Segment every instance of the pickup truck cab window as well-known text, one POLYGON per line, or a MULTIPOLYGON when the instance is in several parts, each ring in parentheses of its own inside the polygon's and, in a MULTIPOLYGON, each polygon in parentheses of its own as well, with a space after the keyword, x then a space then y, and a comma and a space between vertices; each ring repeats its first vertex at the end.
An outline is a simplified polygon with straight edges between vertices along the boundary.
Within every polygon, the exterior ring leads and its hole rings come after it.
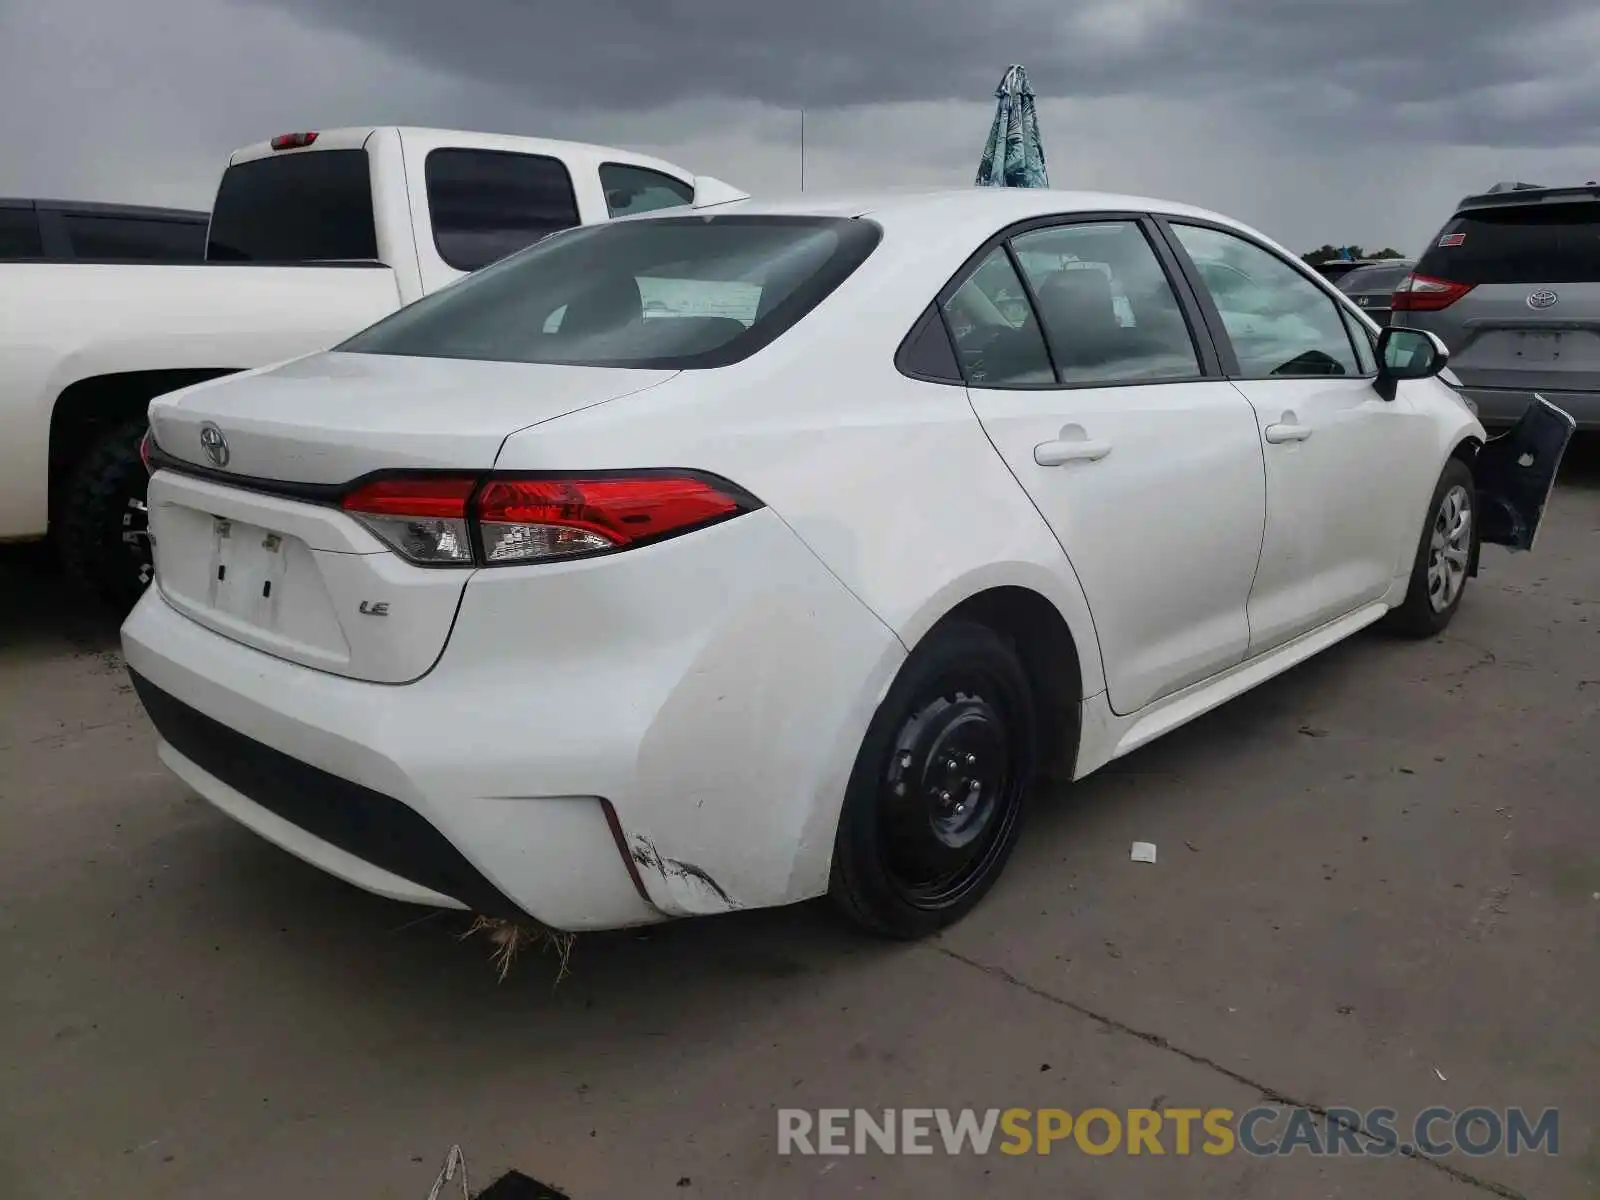
POLYGON ((648 168, 614 163, 600 165, 599 176, 605 194, 609 216, 617 217, 690 204, 694 194, 692 185, 669 175, 648 168))
POLYGON ((427 156, 424 174, 434 239, 441 260, 460 271, 474 271, 526 247, 547 235, 581 224, 570 172, 558 158, 512 152, 461 148, 432 150, 427 156))

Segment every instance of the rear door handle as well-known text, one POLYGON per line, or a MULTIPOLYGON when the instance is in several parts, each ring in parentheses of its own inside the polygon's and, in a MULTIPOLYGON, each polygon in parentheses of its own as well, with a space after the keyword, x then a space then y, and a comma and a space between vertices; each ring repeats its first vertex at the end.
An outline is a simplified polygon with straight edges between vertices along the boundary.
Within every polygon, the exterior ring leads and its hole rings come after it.
POLYGON ((1111 443, 1103 441, 1083 439, 1079 440, 1055 440, 1038 444, 1034 451, 1034 460, 1038 465, 1047 467, 1063 465, 1070 462, 1081 461, 1094 462, 1105 458, 1112 450, 1111 443))
POLYGON ((1264 440, 1270 444, 1281 444, 1293 442, 1302 442, 1312 437, 1312 429, 1306 426, 1291 424, 1275 424, 1266 427, 1264 431, 1264 440))

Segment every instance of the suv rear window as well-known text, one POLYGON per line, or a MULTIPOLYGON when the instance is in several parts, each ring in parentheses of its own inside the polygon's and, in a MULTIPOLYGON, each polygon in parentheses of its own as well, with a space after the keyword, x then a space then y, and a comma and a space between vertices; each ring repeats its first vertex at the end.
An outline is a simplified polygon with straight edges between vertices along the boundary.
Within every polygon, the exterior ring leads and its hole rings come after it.
POLYGON ((559 234, 409 306, 337 347, 338 351, 473 360, 673 369, 716 367, 737 361, 770 342, 810 311, 864 261, 882 237, 878 225, 859 219, 729 215, 717 217, 662 217, 578 228, 559 234))
POLYGON ((1440 232, 1417 265, 1418 274, 1465 284, 1502 284, 1600 282, 1600 202, 1522 205, 1457 214, 1440 232), (1458 245, 1440 246, 1441 240, 1457 241, 1458 245))
POLYGON ((292 152, 229 166, 222 177, 212 215, 205 258, 224 262, 291 263, 378 259, 368 156, 363 149, 292 152))

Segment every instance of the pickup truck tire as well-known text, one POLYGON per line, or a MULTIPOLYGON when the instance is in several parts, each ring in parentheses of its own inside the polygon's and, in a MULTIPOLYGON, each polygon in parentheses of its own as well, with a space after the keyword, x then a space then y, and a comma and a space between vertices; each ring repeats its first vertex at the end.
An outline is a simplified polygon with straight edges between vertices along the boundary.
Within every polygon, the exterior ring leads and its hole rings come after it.
POLYGON ((58 550, 65 569, 74 580, 124 613, 132 608, 154 576, 146 504, 148 477, 138 450, 148 425, 142 417, 115 426, 104 433, 76 466, 61 499, 58 550))

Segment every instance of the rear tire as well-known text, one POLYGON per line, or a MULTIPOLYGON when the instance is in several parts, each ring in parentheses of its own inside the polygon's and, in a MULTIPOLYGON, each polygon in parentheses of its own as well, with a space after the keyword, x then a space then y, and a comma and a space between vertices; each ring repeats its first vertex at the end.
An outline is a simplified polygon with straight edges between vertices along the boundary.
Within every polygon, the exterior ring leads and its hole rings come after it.
POLYGON ((1012 645, 989 627, 956 619, 936 629, 912 653, 869 724, 848 785, 835 844, 829 895, 851 921, 874 933, 896 939, 918 939, 953 924, 975 907, 1001 874, 1018 840, 1036 762, 1036 715, 1027 677, 1012 645))
POLYGON ((73 470, 69 483, 60 498, 58 548, 64 568, 74 581, 112 605, 120 616, 132 608, 153 578, 154 569, 148 530, 147 490, 149 480, 138 449, 149 425, 141 418, 114 426, 95 443, 73 470))
POLYGON ((1470 468, 1461 460, 1452 458, 1445 466, 1432 497, 1414 561, 1405 601, 1386 615, 1382 627, 1397 636, 1418 639, 1434 637, 1446 628, 1459 608, 1466 589, 1478 533, 1476 491, 1470 468))

